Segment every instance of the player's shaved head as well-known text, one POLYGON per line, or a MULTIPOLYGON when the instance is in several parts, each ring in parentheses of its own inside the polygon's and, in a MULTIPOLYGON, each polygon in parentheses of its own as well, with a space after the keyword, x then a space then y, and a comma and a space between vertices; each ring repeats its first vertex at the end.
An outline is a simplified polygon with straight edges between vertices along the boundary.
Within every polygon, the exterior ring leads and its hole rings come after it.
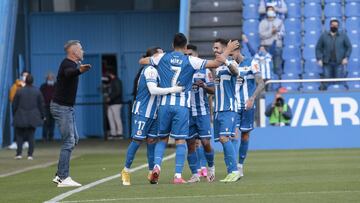
POLYGON ((180 48, 181 49, 185 49, 187 44, 187 40, 186 36, 182 33, 176 33, 173 40, 173 45, 174 49, 180 48))

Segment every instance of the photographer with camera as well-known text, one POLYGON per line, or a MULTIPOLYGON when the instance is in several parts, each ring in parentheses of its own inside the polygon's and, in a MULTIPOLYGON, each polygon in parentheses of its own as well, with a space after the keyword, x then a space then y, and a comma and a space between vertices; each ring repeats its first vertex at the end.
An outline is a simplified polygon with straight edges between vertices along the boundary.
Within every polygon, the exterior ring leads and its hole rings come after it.
POLYGON ((291 109, 288 104, 286 104, 281 92, 281 90, 284 88, 280 88, 278 92, 276 94, 273 102, 266 107, 265 115, 270 118, 270 125, 275 126, 289 126, 292 117, 292 113, 291 109))

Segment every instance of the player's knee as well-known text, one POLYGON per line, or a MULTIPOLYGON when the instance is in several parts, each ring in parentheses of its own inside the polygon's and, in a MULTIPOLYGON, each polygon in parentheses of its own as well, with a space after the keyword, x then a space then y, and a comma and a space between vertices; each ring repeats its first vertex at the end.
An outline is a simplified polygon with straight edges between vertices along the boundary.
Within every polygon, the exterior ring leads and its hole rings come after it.
POLYGON ((186 141, 183 139, 176 139, 175 142, 175 144, 185 144, 186 141))
POLYGON ((157 139, 155 138, 147 138, 146 142, 147 140, 147 144, 153 144, 157 142, 157 139))
POLYGON ((138 144, 141 144, 142 142, 142 140, 137 139, 133 139, 132 141, 138 144))
POLYGON ((227 136, 220 136, 219 140, 221 143, 225 143, 230 140, 229 139, 227 136))
POLYGON ((210 139, 202 139, 202 143, 204 148, 204 151, 208 153, 212 151, 212 149, 210 139))
POLYGON ((248 141, 249 139, 249 132, 243 132, 241 136, 241 140, 244 141, 248 141))

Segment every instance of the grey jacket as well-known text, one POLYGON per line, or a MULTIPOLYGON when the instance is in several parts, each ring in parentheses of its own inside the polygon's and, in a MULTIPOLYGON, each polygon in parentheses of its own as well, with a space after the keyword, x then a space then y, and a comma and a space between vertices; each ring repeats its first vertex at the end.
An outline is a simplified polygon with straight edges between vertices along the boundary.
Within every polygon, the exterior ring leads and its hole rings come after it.
MULTIPOLYGON (((329 31, 325 31, 327 32, 322 33, 316 45, 316 59, 318 60, 322 60, 324 64, 325 63, 329 63, 331 56, 331 52, 333 45, 332 41, 332 37, 329 31)), ((336 61, 339 65, 340 64, 344 58, 349 58, 351 54, 352 48, 352 46, 348 37, 345 33, 341 32, 337 32, 335 41, 336 53, 336 61)))
POLYGON ((276 39, 276 46, 278 47, 282 47, 282 42, 285 31, 283 21, 278 18, 275 18, 275 19, 271 21, 266 18, 265 18, 260 22, 259 27, 259 34, 261 41, 261 45, 267 46, 271 46, 276 39), (274 34, 272 33, 272 29, 274 26, 277 30, 278 31, 274 34))
POLYGON ((35 127, 40 126, 43 124, 44 110, 44 100, 42 95, 40 91, 36 88, 32 86, 26 86, 16 92, 13 103, 13 123, 14 127, 18 127, 23 128, 28 127, 32 127, 37 128, 35 127))

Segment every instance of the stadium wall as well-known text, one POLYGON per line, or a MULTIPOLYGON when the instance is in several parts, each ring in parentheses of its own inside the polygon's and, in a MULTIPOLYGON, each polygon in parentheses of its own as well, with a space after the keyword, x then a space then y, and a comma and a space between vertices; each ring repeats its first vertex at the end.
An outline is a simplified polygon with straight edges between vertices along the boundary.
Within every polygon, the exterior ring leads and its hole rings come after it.
MULTIPOLYGON (((85 52, 85 59, 84 63, 91 63, 93 66, 92 70, 81 77, 79 87, 77 101, 80 105, 76 105, 77 112, 76 117, 78 125, 78 130, 81 137, 92 136, 102 136, 103 123, 102 120, 103 117, 101 89, 101 55, 106 54, 115 54, 117 58, 117 62, 118 76, 122 79, 123 83, 124 98, 125 102, 131 101, 132 97, 133 81, 139 68, 138 60, 148 47, 153 46, 160 46, 166 50, 171 50, 171 41, 174 33, 178 32, 179 16, 178 11, 163 11, 159 12, 96 12, 56 13, 34 13, 30 15, 30 57, 31 71, 35 78, 35 85, 40 86, 43 81, 46 74, 50 71, 56 74, 60 63, 64 56, 63 46, 66 41, 72 39, 77 39, 82 42, 85 52)), ((124 116, 123 120, 125 129, 129 129, 129 123, 126 117, 130 112, 129 105, 124 105, 123 112, 124 116)), ((41 129, 39 128, 36 134, 37 139, 41 137, 41 129)), ((59 137, 58 132, 56 137, 59 137)))

